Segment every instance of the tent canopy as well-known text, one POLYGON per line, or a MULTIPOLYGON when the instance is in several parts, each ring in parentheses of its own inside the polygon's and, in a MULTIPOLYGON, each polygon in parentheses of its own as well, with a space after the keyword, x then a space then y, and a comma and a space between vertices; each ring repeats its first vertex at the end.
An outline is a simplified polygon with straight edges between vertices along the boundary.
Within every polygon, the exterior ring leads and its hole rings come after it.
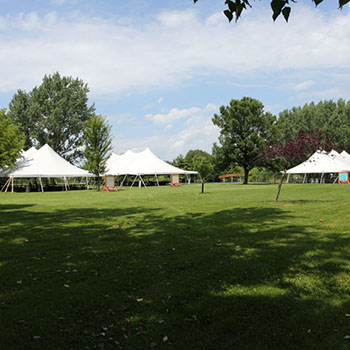
POLYGON ((71 164, 55 152, 49 145, 46 144, 37 150, 33 147, 25 152, 21 153, 23 158, 18 160, 13 168, 5 169, 0 175, 3 177, 22 178, 39 177, 47 178, 56 177, 93 177, 94 175, 85 170, 79 168, 71 164))
POLYGON ((152 152, 148 147, 144 151, 140 152, 136 152, 128 151, 121 155, 112 154, 112 156, 108 159, 107 164, 107 170, 106 175, 154 175, 177 174, 199 174, 195 171, 189 171, 178 168, 167 163, 156 156, 152 152))
POLYGON ((350 171, 350 161, 345 161, 342 155, 335 151, 328 153, 324 151, 316 151, 311 157, 302 163, 292 168, 287 170, 287 174, 297 174, 320 173, 336 173, 346 171, 350 171))

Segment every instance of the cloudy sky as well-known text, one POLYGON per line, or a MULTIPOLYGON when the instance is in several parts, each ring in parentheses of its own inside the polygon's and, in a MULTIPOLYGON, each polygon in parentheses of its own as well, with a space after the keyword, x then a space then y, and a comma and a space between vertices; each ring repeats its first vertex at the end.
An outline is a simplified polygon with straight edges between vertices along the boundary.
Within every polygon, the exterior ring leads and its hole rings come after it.
POLYGON ((141 150, 147 146, 162 159, 169 160, 192 149, 202 149, 210 152, 213 142, 217 142, 218 130, 210 121, 221 105, 227 105, 231 99, 239 99, 245 96, 257 98, 264 104, 266 110, 278 115, 284 109, 326 99, 350 99, 350 9, 337 10, 336 0, 327 0, 316 9, 310 0, 304 0, 292 5, 292 15, 287 25, 281 17, 274 24, 267 0, 252 2, 254 8, 248 10, 238 22, 229 24, 222 12, 225 8, 223 0, 200 0, 195 6, 191 0, 0 0, 0 108, 6 108, 17 89, 29 91, 41 82, 43 76, 57 71, 62 75, 78 77, 90 87, 89 101, 95 104, 96 112, 106 116, 113 128, 115 153, 120 153, 128 149, 141 150))

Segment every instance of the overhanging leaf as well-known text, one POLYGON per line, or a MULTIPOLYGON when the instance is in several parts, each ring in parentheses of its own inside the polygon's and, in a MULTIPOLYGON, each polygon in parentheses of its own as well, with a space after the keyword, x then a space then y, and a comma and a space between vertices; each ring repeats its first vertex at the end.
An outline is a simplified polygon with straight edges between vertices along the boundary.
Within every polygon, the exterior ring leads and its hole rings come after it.
POLYGON ((272 17, 274 21, 276 20, 279 15, 280 15, 282 10, 286 3, 286 1, 284 0, 272 0, 270 5, 273 11, 273 15, 272 17))
POLYGON ((290 15, 291 9, 290 7, 285 7, 282 11, 282 13, 286 21, 287 23, 290 15))
POLYGON ((339 0, 339 7, 341 8, 350 1, 350 0, 339 0))
POLYGON ((234 13, 236 10, 236 3, 232 2, 234 1, 227 0, 226 3, 228 6, 231 13, 234 13))
POLYGON ((233 14, 230 12, 232 11, 226 10, 225 9, 224 13, 227 18, 228 18, 229 22, 231 22, 233 18, 233 14))

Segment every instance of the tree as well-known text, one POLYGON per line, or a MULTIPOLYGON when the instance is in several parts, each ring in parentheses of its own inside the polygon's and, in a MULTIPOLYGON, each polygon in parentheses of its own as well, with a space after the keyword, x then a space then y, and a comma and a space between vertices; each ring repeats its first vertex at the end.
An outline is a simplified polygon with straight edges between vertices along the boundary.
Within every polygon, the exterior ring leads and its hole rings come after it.
POLYGON ((88 122, 86 122, 85 127, 83 139, 83 143, 85 148, 83 153, 86 159, 84 166, 84 168, 88 170, 99 178, 101 173, 104 173, 106 170, 106 162, 109 156, 109 153, 112 149, 112 145, 111 126, 107 122, 105 117, 98 115, 93 114, 90 118, 88 122))
POLYGON ((256 166, 260 166, 261 154, 262 150, 270 144, 275 144, 277 136, 276 117, 269 113, 264 112, 264 105, 259 101, 249 97, 244 97, 240 100, 231 100, 229 106, 220 106, 220 115, 214 114, 213 123, 221 129, 219 139, 221 146, 221 150, 216 149, 216 154, 223 157, 222 163, 227 167, 234 162, 243 167, 245 176, 244 180, 244 184, 248 183, 249 170, 256 166))
POLYGON ((345 101, 340 99, 336 102, 331 100, 327 101, 322 101, 316 104, 314 103, 306 104, 302 107, 294 107, 289 110, 285 110, 280 113, 277 123, 280 131, 281 139, 285 142, 297 138, 300 130, 302 130, 310 134, 319 129, 329 137, 337 141, 339 148, 350 152, 350 101, 345 101))
POLYGON ((214 167, 213 163, 207 158, 203 156, 199 155, 198 155, 193 158, 193 169, 197 171, 200 175, 201 177, 202 187, 201 192, 204 193, 204 182, 209 175, 213 171, 214 167))
MULTIPOLYGON (((247 9, 247 7, 252 7, 249 0, 226 0, 225 3, 227 5, 227 9, 223 12, 228 19, 230 23, 234 17, 237 22, 243 11, 247 9)), ((297 2, 294 0, 271 0, 270 5, 273 13, 272 17, 274 21, 278 18, 278 16, 282 14, 287 23, 291 12, 291 7, 289 6, 290 2, 297 2)), ((346 4, 350 1, 350 0, 338 0, 340 10, 346 4)), ((310 0, 317 6, 324 1, 322 0, 310 0)), ((199 0, 193 0, 195 4, 199 0)))
POLYGON ((9 105, 9 110, 8 114, 11 120, 17 125, 19 125, 20 130, 25 134, 24 150, 26 150, 33 146, 33 141, 32 136, 34 132, 33 127, 36 124, 30 120, 30 114, 28 113, 30 105, 30 98, 29 94, 22 90, 18 90, 12 99, 9 105))
POLYGON ((193 163, 195 158, 198 157, 202 157, 206 159, 211 160, 212 158, 212 156, 208 153, 202 150, 197 149, 195 150, 189 150, 186 154, 184 158, 190 168, 193 167, 193 163))
POLYGON ((266 165, 272 169, 282 171, 281 179, 279 183, 275 201, 277 202, 279 197, 282 185, 287 169, 291 168, 307 160, 315 151, 320 150, 329 151, 337 148, 337 144, 326 134, 319 130, 314 130, 313 133, 309 133, 302 131, 300 131, 298 136, 294 139, 286 142, 280 141, 264 150, 266 165))
POLYGON ((210 171, 205 177, 207 182, 208 181, 215 181, 216 175, 215 168, 215 164, 214 157, 210 154, 208 152, 201 150, 198 149, 194 150, 189 150, 186 154, 184 158, 188 165, 188 169, 191 170, 197 170, 196 167, 198 165, 196 162, 196 158, 203 158, 207 161, 205 162, 212 164, 210 171))
POLYGON ((6 114, 6 110, 1 108, 0 113, 0 169, 9 166, 13 166, 16 160, 19 156, 24 144, 24 135, 20 132, 19 127, 13 124, 10 119, 6 114))
POLYGON ((14 96, 10 104, 10 115, 13 121, 21 126, 22 130, 26 132, 26 143, 27 147, 34 143, 41 146, 47 143, 59 154, 70 161, 74 161, 81 155, 81 151, 84 123, 88 120, 95 110, 94 105, 88 106, 88 99, 87 95, 89 90, 86 84, 78 78, 74 79, 71 77, 62 77, 58 72, 50 76, 45 75, 41 85, 36 87, 28 94, 19 90, 14 96))
POLYGON ((170 161, 171 165, 172 165, 185 170, 190 170, 189 164, 188 163, 182 154, 181 154, 175 158, 171 163, 170 161))

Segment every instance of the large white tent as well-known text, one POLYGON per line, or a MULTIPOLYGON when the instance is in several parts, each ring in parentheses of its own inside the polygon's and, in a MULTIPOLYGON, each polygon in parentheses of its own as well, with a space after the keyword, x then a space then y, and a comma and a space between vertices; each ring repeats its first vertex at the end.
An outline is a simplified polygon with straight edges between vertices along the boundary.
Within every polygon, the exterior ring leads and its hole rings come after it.
POLYGON ((22 152, 22 157, 16 163, 14 167, 3 170, 0 174, 1 177, 8 177, 6 191, 10 183, 13 191, 13 178, 39 178, 42 192, 43 189, 41 178, 64 178, 65 187, 67 190, 67 178, 74 177, 86 178, 93 177, 94 175, 85 170, 79 168, 71 164, 59 155, 47 144, 38 149, 32 148, 25 152, 22 152))
POLYGON ((340 154, 334 150, 328 153, 324 151, 317 151, 308 159, 302 163, 292 168, 287 170, 287 175, 294 174, 322 174, 322 178, 324 174, 331 173, 347 172, 350 171, 350 155, 348 159, 344 153, 340 154))
POLYGON ((185 170, 178 168, 167 163, 156 156, 152 152, 148 147, 143 152, 134 152, 129 150, 121 155, 112 154, 110 158, 107 161, 106 167, 107 167, 106 175, 131 175, 135 176, 134 182, 138 177, 143 183, 142 176, 147 175, 154 175, 157 180, 157 175, 177 174, 182 175, 198 174, 198 172, 185 170))

